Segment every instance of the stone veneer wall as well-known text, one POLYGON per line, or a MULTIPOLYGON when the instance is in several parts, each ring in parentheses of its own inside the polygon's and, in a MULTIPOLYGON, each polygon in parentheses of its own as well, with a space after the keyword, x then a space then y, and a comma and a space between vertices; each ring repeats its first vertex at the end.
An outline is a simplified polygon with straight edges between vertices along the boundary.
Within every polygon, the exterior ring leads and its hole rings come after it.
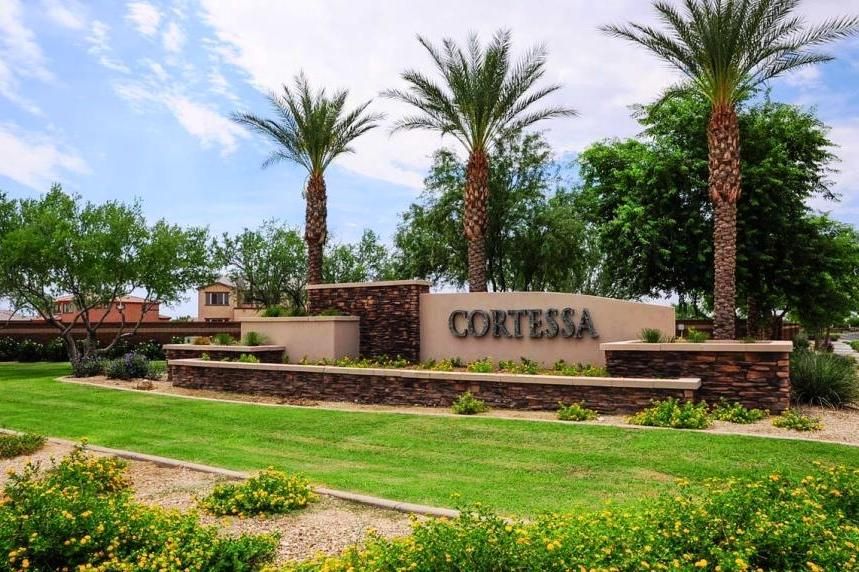
POLYGON ((364 356, 400 356, 411 361, 420 361, 420 295, 429 292, 429 283, 424 281, 389 281, 383 282, 308 285, 307 290, 309 314, 314 315, 329 309, 335 309, 347 315, 360 317, 360 353, 364 356))
POLYGON ((780 351, 766 352, 756 351, 752 352, 700 351, 642 351, 605 349, 606 365, 611 376, 636 377, 696 377, 701 379, 701 388, 695 392, 695 398, 713 404, 722 398, 740 403, 749 408, 763 408, 775 413, 784 411, 790 404, 790 392, 789 353, 780 351))
POLYGON ((347 401, 366 404, 411 405, 448 407, 462 392, 469 391, 492 407, 535 410, 556 410, 559 402, 569 403, 584 400, 587 406, 603 413, 630 412, 646 407, 651 400, 672 397, 679 399, 692 399, 696 390, 685 388, 696 384, 697 380, 685 380, 676 387, 623 387, 506 382, 477 380, 475 375, 463 374, 461 380, 449 375, 445 379, 398 375, 384 370, 362 373, 349 373, 350 368, 316 368, 283 366, 266 368, 230 363, 196 364, 170 362, 169 373, 175 387, 256 394, 278 397, 289 400, 347 401))

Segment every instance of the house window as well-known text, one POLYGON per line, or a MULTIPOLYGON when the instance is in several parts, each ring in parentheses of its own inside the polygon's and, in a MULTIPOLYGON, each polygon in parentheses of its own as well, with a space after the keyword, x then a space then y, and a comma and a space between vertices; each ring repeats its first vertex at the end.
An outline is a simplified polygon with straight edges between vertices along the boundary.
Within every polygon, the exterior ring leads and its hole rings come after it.
POLYGON ((206 305, 213 306, 229 306, 229 292, 206 292, 206 305))

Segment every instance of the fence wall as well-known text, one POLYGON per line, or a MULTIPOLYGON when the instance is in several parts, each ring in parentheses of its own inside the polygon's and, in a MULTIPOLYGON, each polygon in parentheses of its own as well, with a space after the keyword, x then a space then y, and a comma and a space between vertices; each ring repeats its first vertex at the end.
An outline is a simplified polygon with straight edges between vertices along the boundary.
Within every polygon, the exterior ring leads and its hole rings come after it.
MULTIPOLYGON (((146 323, 142 324, 135 334, 125 338, 132 345, 153 340, 161 344, 169 344, 176 337, 211 336, 220 333, 228 333, 236 338, 240 337, 241 332, 240 323, 236 322, 170 321, 172 322, 146 323)), ((37 322, 13 321, 6 325, 0 324, 0 337, 10 337, 20 340, 28 338, 41 343, 47 343, 59 336, 59 330, 49 324, 37 322)), ((98 330, 98 337, 101 344, 107 344, 113 339, 120 328, 120 324, 113 324, 105 323, 98 330)), ((81 327, 73 328, 74 335, 81 338, 85 336, 85 330, 81 327)), ((131 330, 126 326, 126 331, 131 330)))
MULTIPOLYGON (((687 333, 690 328, 692 328, 712 335, 713 327, 713 321, 709 319, 676 319, 676 326, 675 335, 679 337, 681 333, 679 326, 683 324, 687 333)), ((765 327, 766 339, 784 340, 787 341, 792 340, 800 332, 800 325, 795 323, 784 322, 778 330, 778 336, 774 337, 769 336, 770 332, 768 327, 765 327)), ((736 332, 736 339, 743 339, 747 334, 747 321, 738 319, 735 326, 736 332)))

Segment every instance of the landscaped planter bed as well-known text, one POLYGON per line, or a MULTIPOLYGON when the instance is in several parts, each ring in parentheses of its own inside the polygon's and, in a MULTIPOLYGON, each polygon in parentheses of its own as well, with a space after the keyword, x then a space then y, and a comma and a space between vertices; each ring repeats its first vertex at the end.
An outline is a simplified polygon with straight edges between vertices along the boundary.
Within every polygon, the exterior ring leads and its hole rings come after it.
POLYGON ((702 343, 647 343, 636 341, 604 343, 600 348, 605 351, 607 368, 610 374, 615 376, 669 378, 674 377, 695 377, 701 379, 701 387, 696 393, 696 399, 714 403, 722 399, 739 402, 746 407, 766 409, 774 413, 782 412, 790 406, 790 353, 793 349, 792 342, 776 341, 764 341, 752 343, 729 341, 710 341, 702 343))
POLYGON ((210 360, 234 360, 243 354, 255 356, 262 363, 282 363, 285 347, 281 345, 261 345, 257 346, 237 345, 222 345, 210 344, 206 345, 184 344, 169 344, 163 346, 167 360, 173 360, 191 358, 201 358, 205 353, 210 360))
POLYGON ((492 407, 516 409, 555 410, 560 402, 586 401, 587 406, 604 413, 635 411, 647 406, 654 399, 693 399, 701 381, 697 379, 640 379, 494 373, 449 372, 405 369, 385 369, 283 364, 253 364, 207 361, 196 359, 170 360, 168 367, 170 378, 176 387, 266 395, 295 400, 350 401, 357 403, 395 405, 449 406, 463 392, 469 391, 492 407))

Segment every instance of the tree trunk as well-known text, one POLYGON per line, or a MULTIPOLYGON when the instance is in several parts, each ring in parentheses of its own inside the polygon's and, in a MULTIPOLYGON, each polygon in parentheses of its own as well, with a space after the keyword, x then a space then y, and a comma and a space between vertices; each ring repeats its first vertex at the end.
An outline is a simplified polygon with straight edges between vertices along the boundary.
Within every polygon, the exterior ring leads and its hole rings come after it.
POLYGON ((487 292, 486 263, 486 246, 485 242, 488 219, 487 212, 489 188, 488 189, 489 167, 487 154, 482 150, 476 150, 471 153, 468 163, 466 176, 464 230, 468 246, 468 272, 469 292, 487 292))
POLYGON ((736 204, 740 194, 739 128, 736 113, 732 106, 718 106, 713 108, 708 127, 709 169, 709 194, 713 205, 714 241, 714 339, 731 339, 735 338, 736 276, 736 204))
POLYGON ((305 235, 308 251, 308 257, 307 284, 318 284, 322 282, 323 249, 327 238, 327 205, 326 186, 322 173, 311 173, 306 190, 306 212, 305 235))

